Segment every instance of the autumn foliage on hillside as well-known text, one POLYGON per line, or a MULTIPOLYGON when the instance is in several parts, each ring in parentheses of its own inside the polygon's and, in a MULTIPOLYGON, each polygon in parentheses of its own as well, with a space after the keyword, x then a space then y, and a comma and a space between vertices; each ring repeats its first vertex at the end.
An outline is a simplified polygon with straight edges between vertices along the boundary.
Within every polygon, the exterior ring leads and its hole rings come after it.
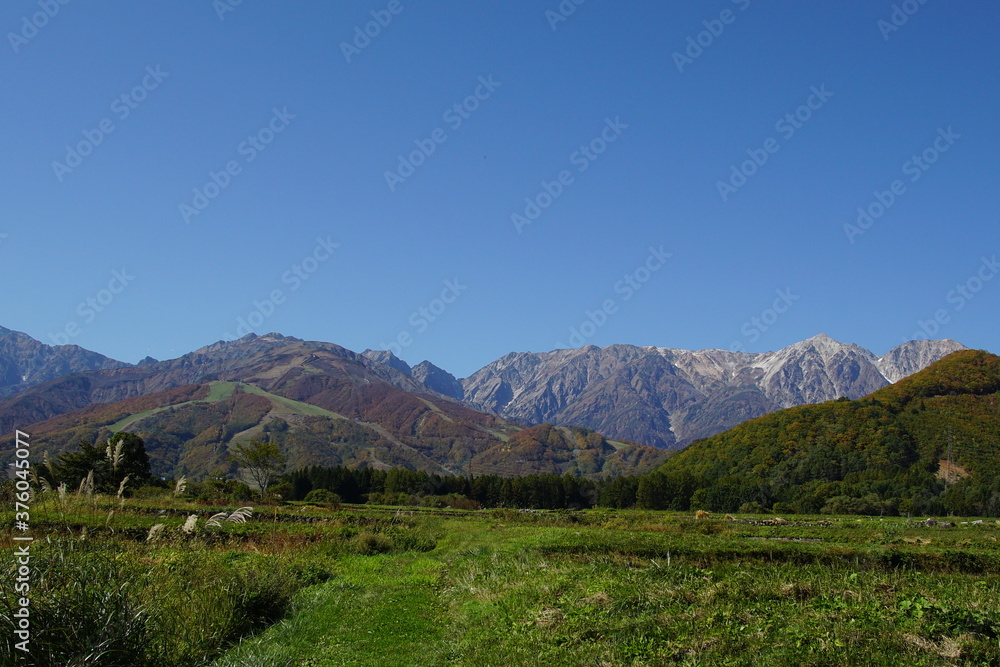
MULTIPOLYGON (((961 351, 896 384, 857 401, 842 400, 788 409, 746 422, 724 433, 695 443, 669 460, 655 478, 646 479, 645 486, 667 487, 666 475, 682 473, 695 481, 676 493, 689 494, 682 502, 707 509, 734 511, 745 505, 803 512, 848 510, 853 513, 970 514, 1000 514, 1000 405, 1000 357, 979 351, 961 351), (970 475, 958 483, 949 483, 937 474, 942 460, 963 468, 970 475)), ((658 493, 659 503, 678 504, 675 493, 658 493)))

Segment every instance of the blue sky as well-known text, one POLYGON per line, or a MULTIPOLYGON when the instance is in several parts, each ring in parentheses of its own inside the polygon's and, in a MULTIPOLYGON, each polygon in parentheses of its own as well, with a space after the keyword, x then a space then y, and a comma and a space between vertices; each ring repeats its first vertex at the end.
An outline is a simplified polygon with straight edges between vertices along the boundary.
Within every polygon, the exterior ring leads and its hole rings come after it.
POLYGON ((390 347, 412 364, 427 358, 461 377, 510 351, 545 351, 560 345, 629 343, 684 348, 773 350, 821 332, 881 352, 918 335, 953 338, 973 347, 1000 351, 997 223, 999 7, 985 3, 928 1, 831 3, 751 0, 664 3, 588 0, 580 5, 548 1, 436 3, 409 0, 344 3, 209 0, 181 3, 9 0, 0 9, 0 83, 3 94, 0 324, 50 343, 71 342, 126 361, 174 357, 248 329, 339 343, 354 350, 390 347), (858 226, 859 207, 874 215, 858 226))

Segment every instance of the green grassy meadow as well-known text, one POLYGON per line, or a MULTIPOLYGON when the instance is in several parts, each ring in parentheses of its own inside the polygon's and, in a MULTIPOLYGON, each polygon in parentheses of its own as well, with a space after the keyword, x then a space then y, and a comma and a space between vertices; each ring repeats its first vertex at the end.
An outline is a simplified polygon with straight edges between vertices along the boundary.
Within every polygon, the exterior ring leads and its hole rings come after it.
MULTIPOLYGON (((249 522, 207 526, 205 520, 219 510, 184 502, 59 498, 48 495, 37 500, 33 512, 34 532, 32 593, 37 664, 262 665, 916 665, 1000 665, 1000 525, 993 521, 930 527, 900 518, 723 516, 697 519, 691 514, 632 511, 545 512, 510 510, 462 511, 356 506, 334 509, 300 505, 258 508, 249 522), (181 530, 192 513, 198 518, 193 530, 181 530), (146 539, 155 524, 163 524, 153 540, 146 539)), ((2 642, 9 642, 10 587, 6 583, 0 609, 2 642)), ((13 521, 9 512, 0 515, 5 527, 13 521)), ((9 529, 2 538, 12 553, 9 529)), ((11 577, 9 556, 1 566, 11 577)))

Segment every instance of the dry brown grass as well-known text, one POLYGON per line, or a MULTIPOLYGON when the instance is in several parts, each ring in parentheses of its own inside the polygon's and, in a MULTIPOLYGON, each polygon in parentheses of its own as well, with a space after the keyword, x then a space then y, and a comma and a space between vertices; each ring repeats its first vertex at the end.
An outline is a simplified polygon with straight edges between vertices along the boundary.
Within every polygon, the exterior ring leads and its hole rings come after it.
POLYGON ((540 628, 551 628, 560 624, 565 619, 565 613, 558 609, 549 608, 545 609, 536 617, 535 622, 536 626, 540 628))
POLYGON ((599 607, 604 607, 608 606, 612 603, 612 599, 603 591, 601 591, 580 599, 583 604, 599 607))
POLYGON ((950 660, 956 660, 961 657, 962 649, 962 645, 969 639, 968 635, 963 635, 953 638, 943 637, 938 643, 913 634, 908 633, 903 636, 908 642, 924 650, 934 653, 943 658, 950 660))

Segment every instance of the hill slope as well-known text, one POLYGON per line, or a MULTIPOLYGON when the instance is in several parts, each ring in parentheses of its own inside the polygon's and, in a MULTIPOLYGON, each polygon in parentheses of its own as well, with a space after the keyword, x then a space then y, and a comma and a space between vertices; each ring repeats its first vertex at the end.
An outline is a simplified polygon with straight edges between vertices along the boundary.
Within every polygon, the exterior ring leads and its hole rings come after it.
POLYGON ((724 433, 696 442, 661 466, 656 484, 662 487, 670 477, 687 476, 703 488, 692 496, 691 503, 730 512, 746 502, 756 502, 766 507, 778 501, 806 512, 851 510, 866 501, 875 510, 886 512, 985 514, 1000 512, 1000 356, 970 350, 953 353, 922 371, 860 400, 841 400, 783 410, 740 425, 724 433))
POLYGON ((26 426, 32 436, 33 451, 56 455, 73 447, 78 441, 101 442, 122 429, 139 434, 145 441, 154 473, 165 477, 183 475, 196 480, 214 474, 235 472, 226 457, 231 444, 257 438, 279 443, 293 469, 312 465, 385 468, 400 467, 441 474, 465 473, 510 475, 538 472, 595 477, 652 470, 664 459, 664 453, 649 447, 610 442, 586 429, 540 427, 525 429, 430 394, 412 395, 366 376, 354 390, 329 375, 313 377, 311 389, 292 381, 270 383, 273 392, 247 382, 219 381, 188 385, 108 404, 96 404, 26 426), (300 393, 307 401, 292 397, 300 393))

